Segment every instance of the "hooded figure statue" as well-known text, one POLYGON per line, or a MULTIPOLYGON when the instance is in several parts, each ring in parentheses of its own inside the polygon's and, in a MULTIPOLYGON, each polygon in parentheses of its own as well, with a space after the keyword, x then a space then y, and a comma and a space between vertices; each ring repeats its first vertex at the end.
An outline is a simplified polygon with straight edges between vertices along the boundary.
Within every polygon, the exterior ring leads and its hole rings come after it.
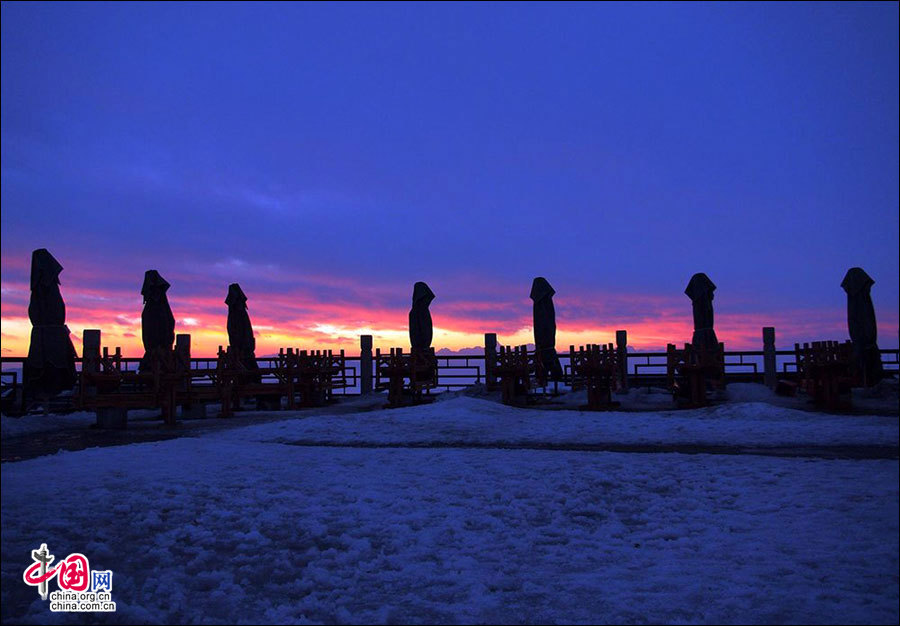
POLYGON ((870 291, 874 281, 862 268, 854 267, 847 272, 841 284, 847 295, 847 310, 848 328, 853 346, 853 355, 855 368, 864 385, 871 386, 880 381, 883 376, 883 367, 877 341, 877 325, 870 291))
POLYGON ((224 302, 228 305, 227 328, 229 343, 232 350, 236 351, 239 360, 247 370, 253 371, 258 370, 258 366, 255 355, 255 338, 247 309, 247 298, 238 283, 229 284, 228 294, 224 302))
POLYGON ((716 287, 705 273, 696 273, 691 278, 684 292, 692 301, 694 327, 692 343, 696 347, 707 350, 716 350, 719 343, 714 330, 714 316, 712 303, 716 287))
POLYGON ((412 351, 421 352, 427 351, 431 346, 433 335, 433 325, 429 307, 430 303, 434 300, 435 295, 425 282, 415 282, 412 299, 412 307, 409 313, 409 334, 412 351))
POLYGON ((76 353, 65 324, 66 310, 61 294, 59 276, 64 267, 44 248, 33 251, 31 270, 31 294, 28 311, 30 320, 33 326, 28 354, 23 371, 23 376, 31 390, 47 395, 55 395, 74 386, 76 353))
POLYGON ((533 301, 533 322, 536 351, 540 356, 542 362, 551 379, 559 381, 562 377, 562 369, 555 349, 556 335, 555 309, 552 300, 555 291, 546 279, 542 277, 536 277, 533 282, 530 297, 533 301))
POLYGON ((156 269, 146 271, 141 293, 144 300, 144 307, 142 313, 142 340, 145 352, 139 367, 139 371, 152 370, 152 365, 150 359, 151 352, 158 347, 171 351, 175 336, 175 319, 167 299, 166 292, 171 285, 163 279, 156 269))

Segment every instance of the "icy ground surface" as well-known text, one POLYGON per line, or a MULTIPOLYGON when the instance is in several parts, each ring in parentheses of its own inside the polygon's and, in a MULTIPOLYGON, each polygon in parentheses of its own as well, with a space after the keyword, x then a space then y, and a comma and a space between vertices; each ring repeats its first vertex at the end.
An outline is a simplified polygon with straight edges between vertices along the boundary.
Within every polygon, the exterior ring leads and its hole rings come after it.
POLYGON ((898 462, 894 460, 828 460, 753 456, 658 454, 490 449, 356 448, 309 445, 311 439, 368 444, 444 440, 479 442, 534 440, 740 441, 773 444, 818 442, 897 445, 897 418, 822 415, 756 403, 729 404, 705 410, 640 414, 521 410, 460 396, 423 407, 335 416, 284 414, 294 419, 158 442, 68 452, 2 466, 2 612, 3 622, 185 622, 189 623, 510 622, 896 623, 898 619, 898 462), (83 551, 96 569, 113 569, 116 615, 56 615, 21 578, 31 554, 42 542, 58 557, 83 551))

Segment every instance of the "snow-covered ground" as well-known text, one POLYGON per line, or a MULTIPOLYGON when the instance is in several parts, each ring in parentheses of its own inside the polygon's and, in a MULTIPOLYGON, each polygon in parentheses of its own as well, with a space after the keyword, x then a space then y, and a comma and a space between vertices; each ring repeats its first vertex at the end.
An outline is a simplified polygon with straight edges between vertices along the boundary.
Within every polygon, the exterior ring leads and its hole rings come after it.
POLYGON ((681 622, 896 623, 898 619, 898 462, 894 460, 834 460, 743 455, 636 454, 556 450, 401 447, 422 442, 489 445, 499 442, 697 442, 751 445, 898 445, 898 418, 821 415, 758 402, 729 404, 693 411, 641 413, 588 413, 513 409, 480 399, 450 396, 429 406, 338 415, 282 414, 289 419, 158 442, 71 452, 2 465, 2 616, 4 622, 82 622, 86 617, 55 614, 21 578, 32 551, 44 542, 57 557, 82 551, 96 568, 113 570, 117 614, 87 616, 88 621, 245 623, 250 622, 681 622))
POLYGON ((727 403, 701 409, 636 412, 589 412, 511 408, 495 402, 461 395, 440 397, 434 404, 384 411, 336 415, 319 414, 296 420, 288 420, 222 432, 217 437, 285 442, 416 444, 438 443, 569 444, 628 443, 632 444, 681 443, 746 446, 873 445, 897 445, 900 440, 899 417, 827 414, 786 408, 761 402, 727 403))
MULTIPOLYGON (((65 414, 52 414, 46 415, 40 412, 15 417, 4 415, 0 418, 0 435, 4 440, 15 437, 64 430, 74 430, 88 428, 95 424, 97 420, 95 412, 79 411, 65 414)), ((132 425, 138 422, 154 422, 158 424, 160 420, 160 409, 133 409, 128 411, 128 422, 132 425)))
POLYGON ((79 413, 59 415, 54 414, 46 415, 40 414, 26 415, 18 417, 12 417, 4 415, 0 418, 0 433, 3 439, 19 436, 76 427, 87 427, 96 422, 94 413, 80 412, 79 413))

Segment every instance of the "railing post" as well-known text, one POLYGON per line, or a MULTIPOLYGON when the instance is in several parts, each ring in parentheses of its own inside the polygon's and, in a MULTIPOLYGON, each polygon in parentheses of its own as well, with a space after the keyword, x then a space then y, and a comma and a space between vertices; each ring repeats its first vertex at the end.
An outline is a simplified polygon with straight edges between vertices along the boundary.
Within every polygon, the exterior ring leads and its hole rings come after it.
POLYGON ((494 372, 494 368, 496 363, 496 358, 497 337, 496 333, 484 333, 484 340, 485 368, 485 386, 487 390, 493 390, 496 386, 496 376, 494 372))
POLYGON ((101 338, 101 331, 98 329, 86 329, 83 331, 82 348, 82 366, 80 378, 80 398, 79 402, 82 402, 86 396, 94 396, 97 392, 96 386, 87 384, 86 374, 91 374, 98 373, 100 368, 101 338))
MULTIPOLYGON (((82 343, 83 348, 82 355, 82 376, 81 380, 82 390, 82 397, 96 394, 96 387, 85 387, 84 372, 93 373, 99 372, 100 368, 101 340, 101 331, 97 329, 84 329, 82 343)), ((127 424, 127 409, 115 407, 96 408, 95 413, 97 426, 103 428, 125 428, 127 424)))
POLYGON ((675 368, 677 364, 676 344, 667 344, 667 386, 670 390, 674 389, 675 377, 675 368))
POLYGON ((373 389, 372 374, 372 351, 373 339, 371 335, 360 335, 360 386, 361 394, 365 395, 371 393, 373 389))
POLYGON ((627 347, 627 330, 616 330, 616 336, 617 356, 619 363, 619 381, 620 391, 624 393, 628 391, 627 347))
POLYGON ((101 348, 101 331, 98 329, 85 329, 83 332, 83 339, 82 344, 83 348, 82 357, 82 372, 95 373, 99 371, 99 363, 101 348))
POLYGON ((190 363, 191 343, 191 334, 177 334, 174 349, 176 353, 186 358, 188 363, 190 363))
MULTIPOLYGON (((90 330, 86 329, 83 333, 82 371, 99 372, 101 345, 101 330, 90 330)), ((99 407, 95 409, 96 426, 102 428, 123 429, 127 427, 127 408, 114 407, 99 407)), ((92 395, 97 392, 95 388, 85 388, 86 395, 92 395)), ((108 353, 107 349, 103 349, 104 358, 108 353)))
MULTIPOLYGON (((186 376, 180 390, 184 392, 190 392, 191 388, 190 374, 191 366, 191 334, 176 334, 175 352, 181 362, 185 364, 187 369, 186 376)), ((202 419, 206 418, 206 404, 191 402, 190 396, 188 396, 187 402, 181 405, 181 418, 202 419)), ((174 417, 175 408, 173 405, 172 409, 174 417)))
MULTIPOLYGON (((173 381, 170 383, 163 384, 164 395, 162 412, 166 425, 171 427, 176 424, 177 401, 177 396, 178 392, 188 392, 188 382, 186 377, 184 381, 173 381)), ((175 357, 173 365, 177 373, 179 361, 186 362, 188 371, 190 368, 190 350, 191 338, 190 334, 177 334, 173 351, 175 357)), ((182 405, 182 412, 184 418, 185 411, 185 405, 182 405)), ((188 400, 188 407, 190 403, 188 400)))
POLYGON ((776 349, 775 344, 775 327, 763 327, 762 331, 763 339, 764 363, 764 384, 773 390, 777 383, 776 349))

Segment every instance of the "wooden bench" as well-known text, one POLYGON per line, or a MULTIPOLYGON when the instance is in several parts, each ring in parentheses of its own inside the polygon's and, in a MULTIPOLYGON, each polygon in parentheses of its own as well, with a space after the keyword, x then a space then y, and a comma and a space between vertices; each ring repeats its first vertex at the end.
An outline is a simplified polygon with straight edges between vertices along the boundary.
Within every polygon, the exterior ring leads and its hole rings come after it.
POLYGON ((431 401, 430 390, 436 387, 438 382, 438 374, 437 359, 433 348, 423 351, 414 351, 405 355, 402 348, 391 348, 389 354, 382 355, 380 349, 376 349, 375 362, 376 375, 375 390, 388 390, 388 402, 387 407, 392 408, 403 406, 420 404, 431 401))
POLYGON ((806 392, 816 406, 832 410, 851 407, 850 393, 853 383, 852 369, 853 361, 852 341, 817 341, 811 343, 795 344, 795 355, 799 388, 806 392))
POLYGON ((676 400, 689 407, 707 406, 707 388, 723 389, 725 385, 724 368, 724 343, 719 343, 716 349, 710 350, 686 343, 683 350, 677 350, 675 344, 667 344, 667 375, 668 385, 676 400))
POLYGON ((244 398, 256 398, 258 408, 262 401, 269 398, 274 399, 274 403, 280 410, 282 397, 287 397, 287 409, 295 408, 294 377, 291 369, 293 352, 290 348, 287 355, 281 350, 274 367, 259 368, 252 370, 246 367, 231 346, 224 350, 219 346, 216 372, 213 382, 219 389, 222 404, 221 417, 230 417, 241 405, 244 398))
POLYGON ((288 410, 296 408, 298 392, 301 406, 317 406, 331 399, 333 389, 348 386, 344 351, 335 356, 331 351, 305 351, 281 350, 273 367, 248 369, 232 348, 219 346, 215 370, 192 370, 189 355, 175 350, 154 350, 150 355, 151 372, 127 372, 123 367, 122 354, 119 348, 111 355, 106 347, 96 360, 85 363, 75 403, 82 410, 154 408, 160 408, 166 425, 174 425, 177 406, 188 409, 195 404, 220 403, 222 417, 231 417, 245 398, 256 398, 258 404, 265 399, 274 399, 279 409, 282 397, 286 398, 288 410))
POLYGON ((529 353, 526 346, 500 346, 497 355, 497 360, 494 371, 500 382, 503 403, 509 405, 521 405, 525 403, 530 392, 540 381, 532 378, 532 374, 535 370, 535 358, 533 353, 529 353))
POLYGON ((75 403, 81 410, 95 410, 107 408, 129 409, 144 408, 159 408, 166 426, 175 426, 177 395, 186 385, 190 377, 190 362, 173 349, 157 348, 152 350, 149 356, 150 372, 127 372, 122 366, 121 349, 117 347, 113 356, 105 347, 96 363, 88 363, 79 376, 79 387, 75 403))
POLYGON ((587 389, 588 404, 585 408, 589 410, 606 410, 617 407, 619 403, 612 400, 612 391, 617 387, 619 370, 618 353, 613 344, 609 343, 604 345, 591 344, 586 346, 580 346, 576 352, 574 344, 570 346, 571 383, 573 390, 583 387, 587 389))
POLYGON ((304 407, 322 406, 332 400, 333 389, 347 387, 345 353, 342 349, 337 356, 330 350, 298 350, 294 352, 289 348, 286 355, 282 349, 280 353, 280 359, 284 361, 287 377, 293 381, 293 391, 300 394, 299 406, 304 407))

